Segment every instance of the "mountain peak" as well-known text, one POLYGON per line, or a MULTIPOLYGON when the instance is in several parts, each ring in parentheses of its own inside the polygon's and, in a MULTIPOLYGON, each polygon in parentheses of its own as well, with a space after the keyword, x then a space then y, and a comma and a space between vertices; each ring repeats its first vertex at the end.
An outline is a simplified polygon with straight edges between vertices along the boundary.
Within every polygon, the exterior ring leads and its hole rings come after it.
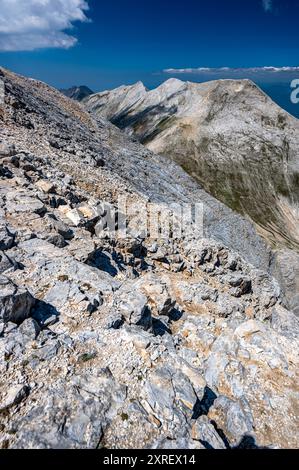
POLYGON ((151 91, 153 92, 157 92, 158 95, 159 93, 160 92, 167 93, 171 94, 176 92, 182 88, 184 88, 187 86, 187 82, 185 82, 175 78, 170 78, 162 83, 160 86, 153 90, 151 91))
POLYGON ((84 85, 79 85, 81 86, 74 86, 70 88, 66 89, 61 89, 60 92, 64 94, 66 96, 77 101, 81 101, 85 98, 93 94, 93 91, 88 87, 84 85))
POLYGON ((168 86, 172 86, 176 85, 178 86, 183 84, 187 82, 185 82, 183 81, 174 77, 173 77, 163 82, 164 83, 160 86, 164 85, 168 86))

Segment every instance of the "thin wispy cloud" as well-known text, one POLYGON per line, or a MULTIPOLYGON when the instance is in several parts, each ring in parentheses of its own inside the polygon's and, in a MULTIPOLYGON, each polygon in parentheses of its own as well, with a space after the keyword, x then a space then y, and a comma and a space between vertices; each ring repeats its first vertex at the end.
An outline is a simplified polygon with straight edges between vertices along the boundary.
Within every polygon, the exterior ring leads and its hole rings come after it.
POLYGON ((217 68, 202 67, 194 68, 174 68, 164 69, 162 73, 171 74, 222 74, 226 72, 230 74, 249 73, 272 73, 295 72, 299 73, 299 66, 287 66, 281 67, 267 66, 262 67, 240 68, 221 67, 217 68))
POLYGON ((31 51, 36 49, 49 48, 62 48, 67 49, 74 46, 78 41, 75 36, 69 33, 75 22, 86 22, 88 19, 85 13, 88 9, 88 3, 84 0, 0 0, 0 51, 31 51))
POLYGON ((266 12, 270 12, 273 11, 273 0, 262 0, 262 4, 264 9, 266 12))

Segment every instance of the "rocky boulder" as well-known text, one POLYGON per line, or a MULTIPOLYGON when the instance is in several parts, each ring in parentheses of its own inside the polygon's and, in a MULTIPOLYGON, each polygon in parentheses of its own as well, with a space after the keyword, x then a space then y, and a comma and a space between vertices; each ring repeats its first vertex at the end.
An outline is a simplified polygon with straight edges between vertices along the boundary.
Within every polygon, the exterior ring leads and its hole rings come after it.
POLYGON ((17 286, 7 278, 3 276, 0 276, 0 319, 6 322, 12 322, 18 324, 22 323, 26 319, 30 316, 32 307, 34 306, 35 301, 31 294, 27 291, 29 290, 17 286))

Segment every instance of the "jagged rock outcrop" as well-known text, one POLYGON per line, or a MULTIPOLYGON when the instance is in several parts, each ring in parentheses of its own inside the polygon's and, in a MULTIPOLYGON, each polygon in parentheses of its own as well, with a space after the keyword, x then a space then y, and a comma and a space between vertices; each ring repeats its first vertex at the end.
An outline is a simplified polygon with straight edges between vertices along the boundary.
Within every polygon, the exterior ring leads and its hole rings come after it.
POLYGON ((5 448, 210 448, 225 448, 243 446, 298 447, 298 319, 283 307, 279 283, 269 273, 271 254, 250 223, 211 197, 176 164, 154 154, 131 140, 107 121, 94 119, 77 103, 44 84, 0 69, 5 85, 5 102, 1 109, 0 138, 4 156, 1 161, 0 194, 1 275, 0 302, 8 296, 26 295, 21 317, 0 317, 0 447, 5 448), (202 202, 204 207, 204 238, 192 225, 179 237, 154 237, 141 233, 139 221, 128 215, 128 237, 122 238, 110 237, 104 222, 108 205, 117 210, 118 196, 125 196, 130 204, 141 206, 152 201, 165 209, 165 204, 202 202), (105 236, 98 234, 101 225, 105 236))
MULTIPOLYGON (((280 250, 293 250, 295 254, 291 258, 291 269, 298 273, 299 233, 299 121, 281 109, 253 83, 247 80, 222 80, 200 84, 171 79, 154 90, 147 90, 140 82, 135 85, 95 94, 84 100, 85 105, 95 116, 103 116, 131 135, 133 135, 150 149, 179 163, 184 169, 201 183, 205 190, 236 211, 251 218, 256 224, 261 235, 269 241, 273 248, 280 250)), ((280 264, 280 277, 284 283, 287 292, 290 280, 284 263, 280 264)), ((289 305, 299 313, 299 303, 297 296, 289 298, 289 305)), ((292 283, 292 290, 298 293, 299 281, 298 277, 292 283)), ((277 252, 277 262, 286 255, 277 252)))

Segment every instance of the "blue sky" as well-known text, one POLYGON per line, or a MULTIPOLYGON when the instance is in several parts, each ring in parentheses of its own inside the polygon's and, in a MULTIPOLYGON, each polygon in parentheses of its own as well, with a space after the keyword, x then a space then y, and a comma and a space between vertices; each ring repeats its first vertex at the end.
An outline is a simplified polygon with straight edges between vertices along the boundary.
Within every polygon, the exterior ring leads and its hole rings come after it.
MULTIPOLYGON (((0 64, 17 72, 43 80, 57 87, 67 87, 74 84, 86 84, 95 91, 141 80, 150 88, 178 72, 162 72, 167 69, 192 69, 192 73, 180 70, 180 77, 200 81, 220 76, 217 70, 211 74, 194 71, 198 68, 252 68, 268 66, 299 66, 299 31, 298 24, 299 2, 294 0, 153 0, 149 2, 142 0, 0 0, 0 64)), ((263 83, 289 83, 291 78, 299 78, 299 70, 281 71, 248 70, 244 73, 263 83)), ((226 72, 233 77, 236 72, 226 72)))

